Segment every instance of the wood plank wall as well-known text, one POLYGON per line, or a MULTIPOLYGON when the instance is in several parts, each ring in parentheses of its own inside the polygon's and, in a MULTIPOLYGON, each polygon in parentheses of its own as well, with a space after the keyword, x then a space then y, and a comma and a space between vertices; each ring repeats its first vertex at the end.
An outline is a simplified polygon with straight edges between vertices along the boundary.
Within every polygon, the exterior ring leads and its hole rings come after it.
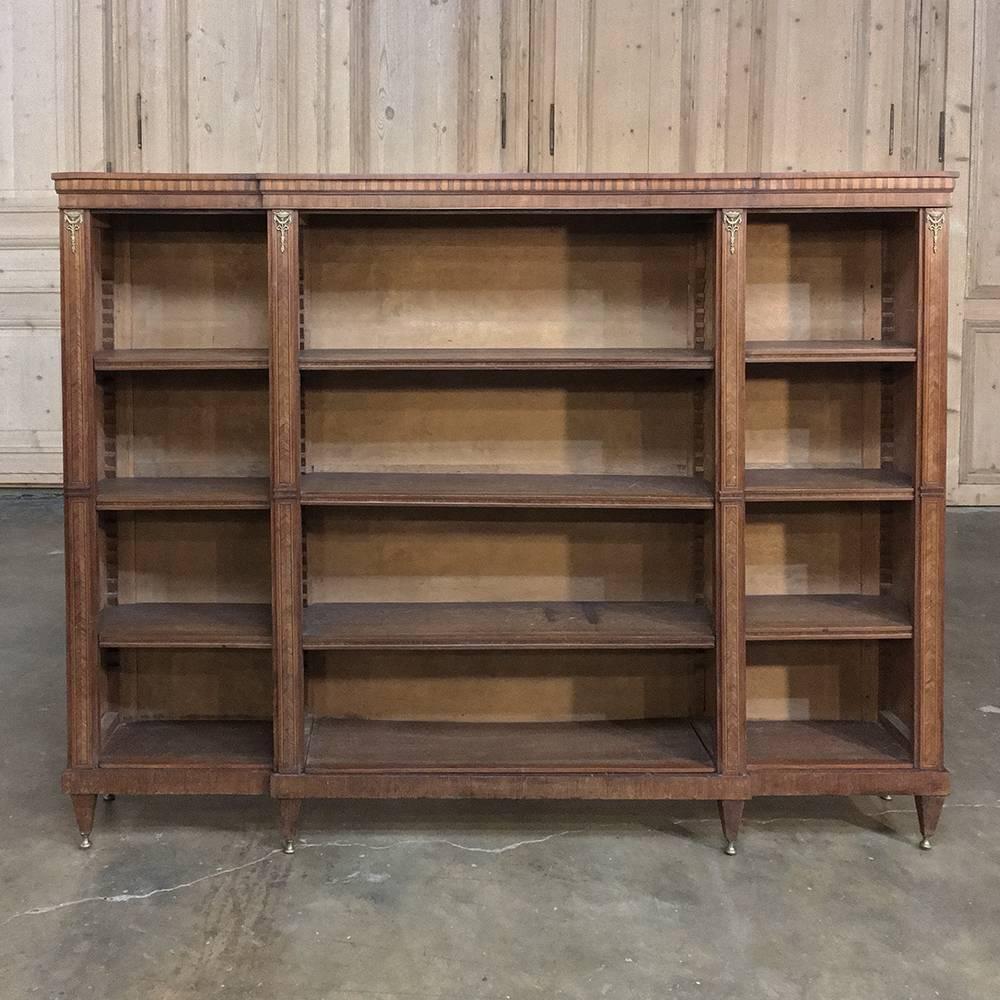
POLYGON ((1000 503, 1000 242, 996 240, 1000 154, 996 129, 1000 6, 985 0, 799 0, 794 5, 780 0, 541 0, 252 0, 236 5, 209 0, 8 0, 0 6, 0 347, 0 484, 57 484, 60 479, 57 229, 49 172, 56 169, 354 172, 427 171, 922 169, 938 166, 940 114, 945 111, 945 167, 963 172, 951 218, 952 252, 949 489, 953 503, 1000 503))

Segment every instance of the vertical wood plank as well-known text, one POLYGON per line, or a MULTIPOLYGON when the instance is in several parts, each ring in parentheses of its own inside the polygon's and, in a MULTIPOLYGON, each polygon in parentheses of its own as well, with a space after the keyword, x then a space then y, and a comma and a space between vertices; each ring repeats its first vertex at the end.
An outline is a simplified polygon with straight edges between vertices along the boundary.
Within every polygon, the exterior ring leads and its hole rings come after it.
POLYGON ((96 389, 92 358, 98 329, 96 295, 99 257, 96 229, 91 212, 62 212, 61 242, 64 452, 67 635, 68 762, 71 767, 91 767, 97 764, 99 732, 99 679, 100 663, 96 624, 100 604, 96 501, 97 453, 95 432, 96 416, 96 389))
POLYGON ((921 287, 922 319, 919 343, 918 375, 920 383, 918 434, 918 479, 915 600, 915 644, 917 732, 917 763, 922 769, 943 767, 943 613, 946 454, 946 364, 948 297, 947 210, 921 211, 921 287))
POLYGON ((716 551, 715 566, 717 709, 717 763, 721 772, 732 775, 746 770, 745 628, 744 457, 745 362, 744 358, 747 221, 743 209, 731 209, 717 212, 715 229, 717 290, 716 385, 716 551))
POLYGON ((304 686, 301 644, 302 602, 302 531, 299 489, 300 453, 300 388, 298 364, 299 336, 299 223, 298 212, 268 211, 269 312, 271 332, 270 384, 270 432, 272 500, 271 517, 273 660, 275 691, 274 737, 276 769, 283 773, 298 773, 304 766, 304 686))

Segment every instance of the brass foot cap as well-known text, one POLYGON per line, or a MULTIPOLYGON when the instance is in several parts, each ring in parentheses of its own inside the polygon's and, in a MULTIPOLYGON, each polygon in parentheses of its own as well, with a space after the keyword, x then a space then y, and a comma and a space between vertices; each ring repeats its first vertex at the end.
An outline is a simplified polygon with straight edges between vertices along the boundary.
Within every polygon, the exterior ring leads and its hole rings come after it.
POLYGON ((292 840, 286 840, 282 851, 287 855, 290 855, 295 853, 294 845, 292 840))
POLYGON ((928 837, 924 837, 919 843, 919 847, 924 850, 930 850, 932 846, 930 839, 928 837))
POLYGON ((737 855, 737 851, 735 842, 730 841, 725 848, 724 853, 729 856, 737 855))
POLYGON ((80 849, 88 849, 92 846, 89 834, 82 833, 80 843, 79 845, 80 849))

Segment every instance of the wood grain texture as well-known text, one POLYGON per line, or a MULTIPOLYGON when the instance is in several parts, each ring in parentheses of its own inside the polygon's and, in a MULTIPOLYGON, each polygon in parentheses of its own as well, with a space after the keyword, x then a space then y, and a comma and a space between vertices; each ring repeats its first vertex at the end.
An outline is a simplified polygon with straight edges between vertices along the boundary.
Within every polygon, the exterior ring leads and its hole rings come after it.
POLYGON ((304 713, 302 635, 303 555, 302 513, 299 499, 302 420, 298 355, 300 347, 299 220, 297 212, 268 212, 268 296, 271 339, 270 398, 271 488, 271 550, 275 699, 274 734, 276 770, 295 774, 303 768, 304 713))
POLYGON ((856 501, 901 500, 913 500, 915 487, 909 477, 890 469, 860 469, 798 468, 794 469, 746 469, 746 501, 776 502, 852 500, 856 501))
POLYGON ((746 772, 745 720, 746 716, 745 679, 745 575, 744 534, 746 513, 744 499, 745 431, 745 407, 746 393, 744 368, 745 294, 747 259, 747 215, 741 208, 728 208, 716 213, 715 241, 717 337, 716 341, 715 471, 716 501, 713 598, 715 606, 716 648, 716 751, 719 770, 726 775, 746 772))
POLYGON ((96 617, 101 604, 95 490, 97 476, 96 397, 92 368, 92 354, 96 338, 95 276, 100 255, 97 230, 90 211, 67 218, 64 212, 61 227, 61 263, 63 362, 63 412, 66 558, 68 762, 71 767, 95 765, 99 733, 99 681, 100 661, 97 643, 96 617))
POLYGON ((748 723, 748 768, 799 768, 826 767, 836 765, 884 767, 891 766, 912 766, 912 754, 886 728, 875 722, 843 721, 761 721, 748 723))
POLYGON ((615 649, 712 648, 714 641, 710 617, 705 606, 675 602, 651 603, 569 602, 565 603, 506 603, 316 604, 306 607, 303 630, 303 644, 306 649, 615 649))
POLYGON ((844 340, 805 340, 799 341, 777 340, 747 340, 746 362, 780 364, 809 362, 816 363, 904 363, 916 361, 916 349, 909 345, 888 344, 881 341, 844 340))
POLYGON ((442 209, 489 210, 615 210, 714 209, 723 200, 750 208, 913 208, 946 206, 954 186, 954 173, 832 174, 790 172, 778 174, 621 174, 520 176, 516 175, 344 175, 340 176, 264 174, 238 175, 194 175, 99 173, 59 173, 53 175, 62 208, 95 208, 336 209, 358 211, 442 209))
POLYGON ((224 349, 197 348, 147 349, 123 349, 94 351, 93 366, 96 371, 119 372, 160 372, 266 370, 268 366, 268 351, 259 349, 224 349))
POLYGON ((312 348, 301 351, 299 364, 302 371, 316 372, 331 371, 382 372, 386 371, 419 372, 483 371, 492 372, 578 371, 624 371, 712 370, 714 357, 708 351, 663 348, 577 349, 476 349, 466 348, 444 349, 334 349, 312 348))
POLYGON ((122 648, 137 647, 168 648, 206 647, 213 648, 271 648, 271 610, 269 606, 258 604, 206 603, 191 604, 171 603, 141 603, 109 606, 102 609, 98 626, 100 644, 104 647, 122 648))
POLYGON ((780 595, 748 596, 746 600, 747 640, 784 640, 843 638, 848 639, 911 638, 913 633, 912 620, 906 608, 889 597, 861 595, 780 595))
POLYGON ((302 502, 309 505, 340 506, 372 505, 393 506, 551 507, 669 509, 711 509, 713 505, 709 484, 701 478, 676 476, 564 475, 501 475, 421 473, 310 473, 302 476, 302 502))
POLYGON ((345 719, 317 719, 310 735, 306 772, 312 774, 359 771, 399 773, 443 772, 496 773, 588 773, 608 771, 642 771, 709 772, 714 770, 711 757, 688 720, 512 724, 375 722, 345 719))
POLYGON ((245 721, 227 722, 198 720, 194 721, 138 721, 119 724, 111 733, 102 748, 100 763, 101 768, 125 767, 174 766, 189 768, 269 768, 271 763, 271 728, 267 722, 245 721))
POLYGON ((107 511, 170 510, 192 510, 267 509, 270 503, 268 480, 262 477, 125 477, 100 480, 97 485, 97 509, 107 511))

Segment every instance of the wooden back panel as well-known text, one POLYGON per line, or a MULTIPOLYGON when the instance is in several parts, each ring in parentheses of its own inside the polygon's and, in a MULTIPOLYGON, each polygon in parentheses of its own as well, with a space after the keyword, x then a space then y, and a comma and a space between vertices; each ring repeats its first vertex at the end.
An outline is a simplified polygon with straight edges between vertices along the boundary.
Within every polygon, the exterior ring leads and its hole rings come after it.
POLYGON ((262 217, 231 215, 219 216, 127 216, 114 222, 114 347, 123 348, 266 348, 269 344, 266 240, 262 217))
POLYGON ((681 651, 650 652, 560 652, 557 658, 543 652, 412 653, 381 652, 307 653, 307 711, 317 716, 410 720, 491 721, 548 721, 703 716, 707 710, 706 691, 713 686, 710 654, 681 651))
POLYGON ((509 217, 496 220, 369 218, 360 223, 317 217, 304 229, 305 343, 310 348, 438 348, 691 347, 700 334, 695 328, 705 321, 708 218, 683 216, 620 220, 581 216, 549 221, 509 217))
POLYGON ((675 518, 621 515, 614 519, 543 512, 517 512, 476 515, 466 512, 443 512, 432 516, 369 512, 362 516, 316 510, 306 520, 309 602, 461 602, 694 600, 703 589, 703 537, 691 527, 705 522, 701 516, 675 518))
POLYGON ((368 471, 691 475, 704 461, 704 411, 700 404, 701 380, 683 375, 655 380, 598 380, 571 375, 567 378, 437 378, 417 384, 401 378, 312 380, 305 391, 305 471, 368 471))

